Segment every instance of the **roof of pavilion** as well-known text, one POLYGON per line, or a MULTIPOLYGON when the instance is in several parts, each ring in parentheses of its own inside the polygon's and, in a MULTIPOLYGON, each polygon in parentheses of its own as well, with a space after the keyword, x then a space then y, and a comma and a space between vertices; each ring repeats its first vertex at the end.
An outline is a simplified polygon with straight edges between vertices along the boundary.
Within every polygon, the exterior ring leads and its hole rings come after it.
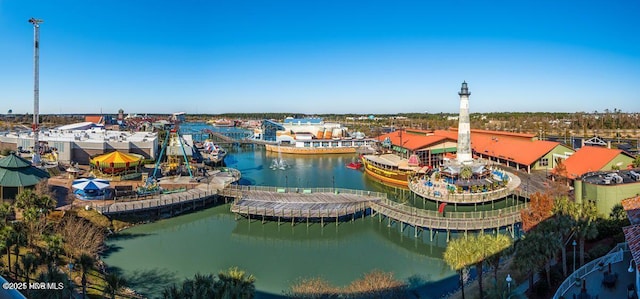
POLYGON ((26 159, 19 157, 12 153, 4 158, 0 159, 0 186, 5 187, 19 187, 32 186, 37 184, 43 180, 49 178, 49 172, 34 166, 26 159))

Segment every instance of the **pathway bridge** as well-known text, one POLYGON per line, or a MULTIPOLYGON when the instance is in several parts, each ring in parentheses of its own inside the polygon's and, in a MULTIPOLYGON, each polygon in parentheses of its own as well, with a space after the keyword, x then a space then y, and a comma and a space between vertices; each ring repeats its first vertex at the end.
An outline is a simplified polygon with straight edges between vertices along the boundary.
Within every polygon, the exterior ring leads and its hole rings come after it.
POLYGON ((200 208, 217 200, 217 190, 207 190, 205 185, 201 187, 189 189, 183 192, 179 192, 167 194, 157 194, 148 196, 144 199, 140 200, 123 201, 113 200, 106 201, 100 204, 87 203, 88 205, 104 215, 110 216, 113 215, 135 213, 154 211, 158 213, 165 212, 172 214, 176 214, 186 209, 195 209, 200 208))
POLYGON ((398 223, 403 231, 405 226, 413 226, 416 238, 419 230, 429 230, 431 238, 439 231, 446 231, 448 236, 451 231, 480 231, 506 229, 515 237, 516 224, 521 222, 520 211, 528 206, 528 202, 505 208, 488 211, 464 212, 449 212, 443 214, 436 211, 420 209, 390 200, 385 193, 369 191, 335 188, 313 188, 309 189, 257 186, 230 186, 221 191, 220 195, 235 198, 230 210, 239 215, 247 217, 262 217, 263 223, 267 219, 289 219, 294 224, 296 219, 302 221, 311 219, 323 222, 325 218, 338 220, 351 215, 351 219, 368 214, 377 215, 381 222, 383 217, 387 218, 389 227, 392 223, 398 223))
POLYGON ((200 134, 206 134, 214 143, 221 144, 247 143, 250 143, 252 136, 253 138, 253 133, 249 131, 245 131, 241 130, 237 131, 227 131, 229 132, 221 131, 219 132, 208 129, 203 129, 200 134))
POLYGON ((448 240, 451 231, 456 232, 481 231, 492 230, 496 232, 500 229, 505 229, 510 233, 512 237, 516 237, 516 224, 522 221, 520 214, 521 210, 526 208, 530 205, 526 203, 501 209, 487 211, 465 212, 448 212, 444 214, 436 211, 415 208, 387 199, 376 202, 371 202, 370 207, 378 216, 380 221, 386 216, 389 226, 394 222, 399 223, 402 232, 406 226, 414 226, 414 236, 417 237, 420 230, 429 230, 431 240, 440 231, 446 231, 448 240))

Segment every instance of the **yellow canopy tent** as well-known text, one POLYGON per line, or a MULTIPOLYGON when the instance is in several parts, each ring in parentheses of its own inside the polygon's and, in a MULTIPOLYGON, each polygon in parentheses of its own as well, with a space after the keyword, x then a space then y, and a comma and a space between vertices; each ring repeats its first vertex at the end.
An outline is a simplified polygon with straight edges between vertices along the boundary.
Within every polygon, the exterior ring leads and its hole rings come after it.
POLYGON ((143 157, 140 155, 127 153, 123 153, 116 151, 112 152, 95 157, 90 160, 90 164, 101 171, 107 173, 116 173, 124 171, 128 169, 135 168, 142 164, 143 157))

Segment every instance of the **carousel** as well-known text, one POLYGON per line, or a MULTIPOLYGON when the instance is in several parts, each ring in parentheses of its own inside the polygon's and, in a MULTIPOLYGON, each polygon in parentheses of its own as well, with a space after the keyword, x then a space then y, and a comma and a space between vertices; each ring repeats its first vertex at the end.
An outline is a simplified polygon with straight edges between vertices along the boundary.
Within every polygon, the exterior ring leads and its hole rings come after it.
POLYGON ((114 180, 122 180, 139 178, 141 175, 141 169, 143 161, 143 157, 140 155, 128 153, 123 153, 116 151, 95 157, 90 160, 91 171, 96 177, 107 178, 114 180))

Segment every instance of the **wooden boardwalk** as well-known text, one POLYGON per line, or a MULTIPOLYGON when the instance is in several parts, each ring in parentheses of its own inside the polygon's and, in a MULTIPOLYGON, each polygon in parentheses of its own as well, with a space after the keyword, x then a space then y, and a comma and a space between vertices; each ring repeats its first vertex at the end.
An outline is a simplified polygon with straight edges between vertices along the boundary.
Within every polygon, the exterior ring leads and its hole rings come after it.
POLYGON ((433 211, 418 209, 401 204, 386 199, 375 203, 370 203, 371 208, 380 216, 384 215, 391 223, 391 220, 415 227, 417 232, 417 228, 435 230, 456 231, 482 231, 490 229, 509 228, 513 234, 515 224, 521 222, 520 210, 527 207, 527 205, 516 206, 498 210, 477 212, 449 212, 443 215, 433 211), (468 218, 462 215, 470 215, 468 218))
POLYGON ((369 207, 368 203, 382 200, 387 195, 383 193, 347 189, 317 188, 307 189, 246 186, 234 186, 224 190, 221 195, 235 197, 231 212, 245 216, 274 217, 297 219, 307 218, 322 221, 323 218, 337 218, 364 212, 369 207))
POLYGON ((392 221, 401 224, 402 230, 406 224, 414 227, 416 236, 419 230, 429 229, 432 235, 434 230, 451 231, 480 231, 505 228, 514 235, 516 223, 521 222, 520 211, 528 206, 528 203, 490 211, 466 212, 448 212, 444 215, 435 211, 419 209, 389 200, 384 193, 373 192, 358 190, 338 189, 324 188, 308 189, 250 186, 231 186, 222 190, 221 195, 235 198, 230 210, 237 214, 248 217, 261 217, 265 222, 265 217, 281 219, 289 219, 294 223, 296 219, 300 220, 309 219, 324 221, 324 218, 338 218, 355 214, 366 215, 368 210, 370 214, 377 214, 381 221, 383 215, 391 225, 392 221))
POLYGON ((183 192, 167 194, 160 194, 149 197, 145 199, 132 201, 107 201, 100 205, 87 202, 90 207, 105 215, 111 215, 133 213, 155 210, 161 211, 166 209, 170 212, 174 209, 194 208, 201 207, 216 199, 217 191, 215 190, 209 191, 197 188, 193 188, 183 192))

